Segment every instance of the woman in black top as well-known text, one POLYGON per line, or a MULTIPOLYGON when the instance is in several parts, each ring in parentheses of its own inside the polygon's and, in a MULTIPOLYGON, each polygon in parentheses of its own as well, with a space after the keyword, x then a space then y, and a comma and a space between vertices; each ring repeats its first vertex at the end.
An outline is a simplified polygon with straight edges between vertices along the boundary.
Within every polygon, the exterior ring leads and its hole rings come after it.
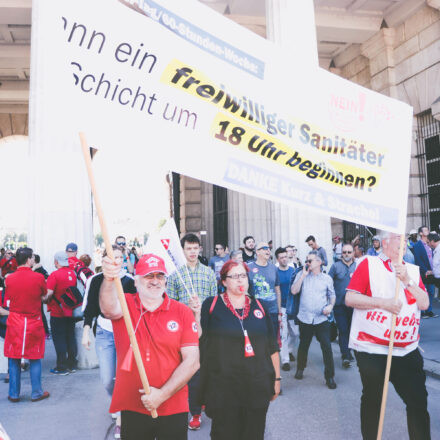
POLYGON ((270 316, 256 299, 248 295, 248 266, 244 263, 238 263, 231 260, 224 264, 220 273, 221 281, 227 292, 205 300, 202 307, 200 321, 202 332, 201 346, 202 350, 201 369, 202 384, 201 400, 206 406, 206 413, 212 418, 211 439, 218 440, 259 440, 264 438, 266 415, 270 401, 275 399, 280 391, 279 347, 274 337, 270 316))

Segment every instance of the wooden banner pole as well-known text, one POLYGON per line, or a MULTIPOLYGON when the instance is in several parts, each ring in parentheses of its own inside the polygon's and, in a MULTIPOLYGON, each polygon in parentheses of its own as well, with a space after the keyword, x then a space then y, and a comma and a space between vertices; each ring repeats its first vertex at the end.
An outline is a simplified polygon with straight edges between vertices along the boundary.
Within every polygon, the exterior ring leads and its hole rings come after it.
MULTIPOLYGON (((146 394, 150 394, 150 387, 135 334, 120 279, 119 277, 114 279, 119 301, 121 305, 123 316, 129 337, 130 342, 143 387, 146 394)), ((109 237, 106 223, 104 217, 99 196, 97 190, 93 172, 89 148, 84 133, 79 133, 80 141, 89 179, 97 213, 99 220, 100 226, 104 241, 107 254, 114 262, 114 256, 112 246, 109 237)), ((154 418, 157 418, 157 410, 153 410, 150 415, 154 418)))
MULTIPOLYGON (((396 318, 396 314, 392 314, 392 321, 388 354, 385 375, 384 384, 381 407, 379 423, 378 427, 377 440, 381 440, 382 436, 384 420, 387 398, 392 357, 394 342, 395 332, 396 318)), ((402 263, 402 261, 405 243, 405 238, 403 233, 401 236, 399 252, 399 263, 402 263)), ((399 296, 400 286, 401 281, 397 278, 396 274, 396 286, 394 299, 397 300, 399 296)))

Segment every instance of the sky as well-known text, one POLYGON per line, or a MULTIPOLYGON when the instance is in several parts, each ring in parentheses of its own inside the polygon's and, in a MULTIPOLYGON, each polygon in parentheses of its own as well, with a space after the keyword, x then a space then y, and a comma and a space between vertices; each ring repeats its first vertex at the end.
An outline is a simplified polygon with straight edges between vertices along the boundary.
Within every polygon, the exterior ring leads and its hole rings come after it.
MULTIPOLYGON (((168 218, 170 214, 169 201, 169 188, 165 180, 167 172, 166 167, 159 167, 155 164, 145 163, 140 164, 121 161, 120 153, 116 156, 98 151, 93 160, 93 166, 98 187, 110 236, 125 235, 127 239, 142 238, 145 232, 150 232, 156 229, 161 219, 168 218), (110 192, 106 190, 110 169, 112 173, 113 184, 110 192), (142 184, 133 184, 134 180, 142 184)), ((0 213, 0 240, 7 232, 28 232, 27 186, 31 184, 24 178, 16 179, 18 170, 21 176, 29 175, 26 171, 29 165, 27 160, 28 144, 27 138, 22 137, 18 139, 6 138, 0 140, 0 178, 2 182, 2 197, 0 213)), ((100 229, 98 220, 95 214, 94 225, 94 234, 98 233, 100 229)))

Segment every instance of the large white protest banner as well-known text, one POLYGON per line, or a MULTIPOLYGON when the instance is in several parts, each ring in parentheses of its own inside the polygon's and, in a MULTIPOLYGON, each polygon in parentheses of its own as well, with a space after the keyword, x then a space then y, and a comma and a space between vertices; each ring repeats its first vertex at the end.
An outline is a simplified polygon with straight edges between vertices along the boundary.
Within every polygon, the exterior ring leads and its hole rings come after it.
MULTIPOLYGON (((294 71, 285 61, 289 54, 195 1, 184 2, 140 0, 135 2, 138 12, 115 0, 75 1, 59 0, 39 3, 35 31, 42 49, 38 54, 40 62, 46 68, 37 72, 31 95, 34 125, 40 133, 49 133, 49 126, 57 126, 58 136, 45 138, 45 151, 57 151, 62 165, 63 133, 72 155, 72 133, 83 130, 92 144, 104 151, 119 151, 121 156, 138 162, 155 161, 174 171, 251 195, 315 210, 328 215, 400 233, 405 227, 411 138, 412 110, 408 105, 356 85, 323 70, 306 65, 298 58, 294 71)), ((142 188, 147 196, 149 188, 142 188)), ((34 145, 43 140, 41 135, 34 145)))

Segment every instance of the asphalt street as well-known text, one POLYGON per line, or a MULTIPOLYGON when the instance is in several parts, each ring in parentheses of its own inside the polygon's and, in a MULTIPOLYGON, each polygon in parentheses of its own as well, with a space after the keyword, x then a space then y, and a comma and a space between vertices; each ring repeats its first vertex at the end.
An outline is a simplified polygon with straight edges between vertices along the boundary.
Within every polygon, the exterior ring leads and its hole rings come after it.
MULTIPOLYGON (((51 397, 44 401, 32 403, 30 399, 30 386, 29 373, 22 373, 22 401, 18 403, 10 403, 7 399, 8 385, 0 381, 0 422, 13 440, 33 439, 38 440, 58 439, 63 440, 101 440, 113 438, 111 430, 112 421, 108 413, 109 400, 100 382, 98 369, 90 370, 82 370, 67 376, 54 376, 49 373, 55 358, 52 341, 48 341, 45 358, 43 362, 43 388, 51 393, 51 397)), ((287 440, 300 439, 320 440, 361 439, 360 431, 359 412, 361 385, 356 365, 347 371, 342 369, 338 345, 333 343, 333 350, 335 359, 337 390, 330 390, 325 386, 321 353, 317 341, 312 342, 309 358, 309 364, 302 381, 294 380, 295 362, 290 372, 283 372, 282 389, 283 393, 270 407, 267 419, 266 440, 287 440)), ((391 385, 390 388, 383 438, 385 440, 402 440, 408 438, 406 426, 406 414, 404 406, 391 385)), ((428 377, 429 407, 431 415, 432 439, 440 439, 440 421, 437 416, 440 412, 440 380, 428 377)), ((204 416, 201 431, 189 432, 189 440, 209 439, 209 419, 204 416)))

